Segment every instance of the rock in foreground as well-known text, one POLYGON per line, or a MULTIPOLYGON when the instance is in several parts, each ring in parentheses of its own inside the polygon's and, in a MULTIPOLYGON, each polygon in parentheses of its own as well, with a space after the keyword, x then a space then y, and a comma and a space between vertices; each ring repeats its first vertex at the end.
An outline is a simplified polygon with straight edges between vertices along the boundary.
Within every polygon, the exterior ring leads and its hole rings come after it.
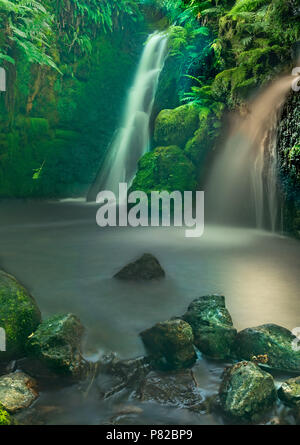
POLYGON ((178 369, 188 367, 194 364, 196 358, 196 354, 193 345, 193 334, 191 326, 183 320, 177 319, 158 323, 153 327, 144 331, 140 334, 144 343, 146 348, 156 361, 162 365, 170 369, 178 369))
POLYGON ((252 362, 240 362, 225 370, 219 392, 220 400, 222 408, 227 415, 237 418, 250 420, 252 416, 271 406, 276 401, 277 395, 273 377, 266 372, 261 370, 257 365, 252 362))
POLYGON ((233 327, 232 319, 225 305, 225 297, 217 295, 210 295, 198 298, 193 301, 188 308, 188 311, 184 314, 183 319, 189 323, 192 327, 195 339, 195 344, 201 352, 215 359, 225 359, 231 357, 233 343, 237 332, 233 327))
POLYGON ((74 314, 64 314, 55 316, 44 321, 32 335, 29 339, 27 348, 29 357, 38 360, 44 365, 56 373, 69 377, 78 378, 82 376, 86 366, 86 363, 81 354, 81 341, 84 329, 79 319, 74 314))
POLYGON ((260 326, 246 329, 238 333, 235 343, 235 351, 239 360, 251 360, 253 356, 263 355, 267 355, 268 359, 267 365, 275 369, 290 372, 300 372, 300 351, 295 351, 293 347, 294 341, 296 338, 289 330, 280 326, 273 324, 267 324, 260 326))
POLYGON ((6 334, 6 351, 0 351, 0 359, 6 360, 12 358, 17 358, 23 355, 27 338, 37 327, 41 321, 41 314, 34 299, 18 281, 12 276, 0 270, 0 327, 4 329, 6 334))
POLYGON ((115 276, 115 278, 126 280, 147 280, 158 279, 164 277, 165 273, 157 259, 153 255, 149 254, 144 254, 141 258, 134 262, 129 264, 119 271, 115 276))
POLYGON ((8 374, 0 377, 0 407, 2 406, 5 410, 11 413, 14 413, 22 409, 27 408, 34 402, 38 396, 37 387, 35 380, 25 374, 21 372, 15 372, 17 373, 8 374))
POLYGON ((204 398, 199 387, 198 388, 190 370, 181 370, 173 373, 169 373, 152 371, 148 374, 137 392, 137 396, 140 401, 153 401, 166 406, 173 406, 183 408, 197 408, 204 400, 204 398))
POLYGON ((292 378, 283 383, 278 392, 280 399, 288 405, 294 407, 296 407, 300 409, 300 376, 299 376, 295 378, 292 378))

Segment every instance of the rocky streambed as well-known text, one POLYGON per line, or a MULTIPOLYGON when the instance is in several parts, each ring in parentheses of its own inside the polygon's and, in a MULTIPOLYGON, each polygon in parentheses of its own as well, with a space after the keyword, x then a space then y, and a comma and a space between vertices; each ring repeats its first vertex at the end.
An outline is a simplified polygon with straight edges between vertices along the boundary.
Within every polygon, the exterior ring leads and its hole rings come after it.
MULTIPOLYGON (((245 329, 239 332, 235 329, 223 295, 207 295, 198 297, 191 302, 184 314, 160 322, 140 333, 147 352, 146 356, 123 361, 114 353, 104 355, 97 360, 89 361, 83 355, 81 347, 84 328, 77 316, 69 313, 56 315, 44 320, 34 299, 14 277, 2 271, 0 275, 0 325, 6 331, 6 351, 0 352, 0 424, 47 424, 52 422, 63 423, 65 405, 61 403, 65 395, 71 391, 73 395, 72 402, 78 408, 78 418, 82 417, 82 423, 129 424, 239 423, 248 424, 300 424, 300 353, 295 346, 296 339, 289 330, 274 324, 269 324, 245 329), (203 386, 204 365, 216 383, 213 389, 203 386), (61 395, 52 404, 43 395, 52 390, 61 395), (94 410, 93 421, 87 419, 86 402, 94 410)), ((155 258, 148 254, 137 261, 126 266, 114 279, 128 280, 163 279, 165 273, 155 258)))

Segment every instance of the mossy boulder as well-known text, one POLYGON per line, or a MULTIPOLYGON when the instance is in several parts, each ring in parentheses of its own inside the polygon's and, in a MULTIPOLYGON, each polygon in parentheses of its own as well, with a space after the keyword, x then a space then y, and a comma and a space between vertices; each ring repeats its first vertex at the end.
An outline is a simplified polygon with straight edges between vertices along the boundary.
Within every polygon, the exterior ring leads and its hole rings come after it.
POLYGON ((23 355, 25 351, 25 346, 28 336, 37 328, 41 321, 41 313, 34 299, 20 283, 12 276, 0 270, 0 327, 4 329, 6 340, 6 351, 0 351, 0 360, 5 360, 13 358, 17 358, 23 355))
POLYGON ((299 377, 289 379, 283 383, 279 389, 278 394, 280 399, 288 405, 294 407, 296 407, 300 409, 300 376, 297 376, 299 377))
POLYGON ((165 273, 161 266, 159 262, 153 255, 149 254, 145 254, 140 258, 134 262, 130 263, 123 268, 116 274, 115 273, 115 278, 123 280, 150 280, 163 278, 165 275, 165 273))
POLYGON ((197 298, 190 304, 187 311, 182 318, 191 325, 194 335, 194 342, 198 349, 206 355, 215 359, 225 359, 231 357, 233 344, 237 333, 233 326, 232 319, 225 305, 225 297, 217 295, 209 295, 197 298))
POLYGON ((28 341, 27 348, 28 356, 32 359, 36 359, 52 371, 63 376, 75 378, 80 378, 85 372, 87 364, 83 358, 81 352, 81 342, 84 329, 79 319, 74 314, 63 314, 54 316, 44 321, 40 324, 38 328, 30 337, 28 341))
POLYGON ((13 423, 12 419, 9 413, 0 405, 0 426, 7 425, 12 425, 13 423))
POLYGON ((199 112, 200 124, 198 128, 191 139, 189 139, 185 146, 184 151, 188 158, 196 165, 202 169, 205 165, 205 161, 209 152, 213 149, 216 139, 219 134, 221 125, 220 119, 224 108, 223 104, 216 102, 209 107, 200 107, 199 112))
POLYGON ((199 118, 197 108, 191 105, 184 105, 177 108, 162 110, 157 117, 155 123, 154 138, 157 145, 165 146, 176 145, 184 148, 186 143, 192 136, 198 127, 199 123, 199 118))
POLYGON ((138 171, 132 185, 132 190, 138 190, 143 191, 148 194, 152 191, 166 191, 170 192, 175 191, 191 191, 195 190, 197 186, 196 179, 196 170, 192 162, 188 159, 180 148, 176 146, 169 146, 167 147, 157 147, 154 151, 146 153, 140 160, 138 166, 138 171))
POLYGON ((144 331, 140 334, 146 348, 149 352, 157 365, 170 369, 176 369, 185 368, 193 365, 196 359, 196 354, 193 345, 193 340, 194 338, 192 329, 190 325, 184 321, 179 319, 176 319, 158 323, 151 328, 144 331))
POLYGON ((268 359, 267 366, 279 370, 290 372, 295 372, 300 373, 300 351, 297 351, 294 347, 296 337, 286 328, 273 324, 266 324, 260 326, 246 329, 238 333, 236 338, 234 347, 237 358, 245 360, 251 360, 253 356, 263 355, 267 355, 268 359))
POLYGON ((231 417, 238 418, 245 420, 249 420, 255 415, 262 412, 267 408, 272 406, 275 402, 277 398, 277 394, 273 378, 270 374, 260 369, 255 363, 244 361, 235 364, 225 370, 219 392, 221 406, 225 413, 231 417))

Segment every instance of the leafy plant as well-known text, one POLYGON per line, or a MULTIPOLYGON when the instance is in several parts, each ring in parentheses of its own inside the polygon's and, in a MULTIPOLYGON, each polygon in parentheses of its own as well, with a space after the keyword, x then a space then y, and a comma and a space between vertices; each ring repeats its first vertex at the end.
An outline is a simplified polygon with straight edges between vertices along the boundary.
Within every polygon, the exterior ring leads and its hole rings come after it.
POLYGON ((3 42, 1 46, 0 58, 10 63, 14 63, 17 51, 23 52, 29 62, 49 66, 57 70, 59 70, 53 59, 50 53, 50 42, 53 36, 51 29, 51 24, 52 16, 42 4, 39 0, 15 0, 14 2, 7 0, 0 0, 0 21, 2 25, 1 40, 3 42))

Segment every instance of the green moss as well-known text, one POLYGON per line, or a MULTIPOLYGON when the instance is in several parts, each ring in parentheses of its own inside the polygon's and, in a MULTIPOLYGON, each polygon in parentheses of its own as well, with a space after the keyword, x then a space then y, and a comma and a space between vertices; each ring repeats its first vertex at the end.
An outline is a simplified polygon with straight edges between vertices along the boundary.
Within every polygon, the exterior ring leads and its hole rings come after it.
POLYGON ((19 358, 24 352, 27 338, 37 327, 41 321, 41 314, 32 296, 28 293, 24 287, 19 284, 15 278, 0 270, 0 326, 5 330, 6 336, 6 352, 0 352, 0 359, 6 360, 10 358, 19 358))
POLYGON ((193 365, 196 359, 196 355, 194 350, 193 343, 194 336, 191 326, 183 320, 178 319, 174 320, 169 320, 158 324, 140 334, 147 349, 153 357, 158 367, 163 366, 167 368, 177 369, 189 367, 193 365))
POLYGON ((12 425, 13 422, 12 421, 10 414, 4 409, 3 409, 0 404, 0 426, 3 425, 12 425))
POLYGON ((189 159, 184 154, 182 150, 176 146, 169 146, 167 147, 158 147, 152 152, 146 153, 139 162, 138 171, 132 185, 132 190, 141 190, 148 194, 152 191, 192 191, 196 189, 196 179, 195 168, 189 159))
POLYGON ((81 350, 81 340, 84 329, 79 319, 74 314, 63 314, 54 316, 44 321, 38 327, 36 331, 32 334, 28 340, 26 350, 29 356, 39 360, 50 369, 56 373, 72 377, 80 377, 85 368, 85 363, 82 357, 81 350))
POLYGON ((197 128, 199 123, 198 111, 193 105, 184 105, 172 110, 162 110, 158 116, 155 123, 154 138, 157 145, 167 146, 172 145, 176 145, 183 148, 188 139, 191 137, 197 128))
POLYGON ((266 67, 271 65, 274 69, 274 65, 278 64, 283 54, 284 49, 278 45, 274 45, 270 47, 256 48, 242 52, 238 57, 238 63, 247 65, 253 67, 257 65, 263 63, 266 67))
POLYGON ((199 128, 191 139, 187 143, 184 150, 187 156, 198 168, 198 178, 201 176, 205 167, 205 161, 208 154, 213 148, 221 126, 219 119, 224 107, 223 104, 215 102, 209 107, 201 107, 199 115, 200 120, 200 124, 199 128))

